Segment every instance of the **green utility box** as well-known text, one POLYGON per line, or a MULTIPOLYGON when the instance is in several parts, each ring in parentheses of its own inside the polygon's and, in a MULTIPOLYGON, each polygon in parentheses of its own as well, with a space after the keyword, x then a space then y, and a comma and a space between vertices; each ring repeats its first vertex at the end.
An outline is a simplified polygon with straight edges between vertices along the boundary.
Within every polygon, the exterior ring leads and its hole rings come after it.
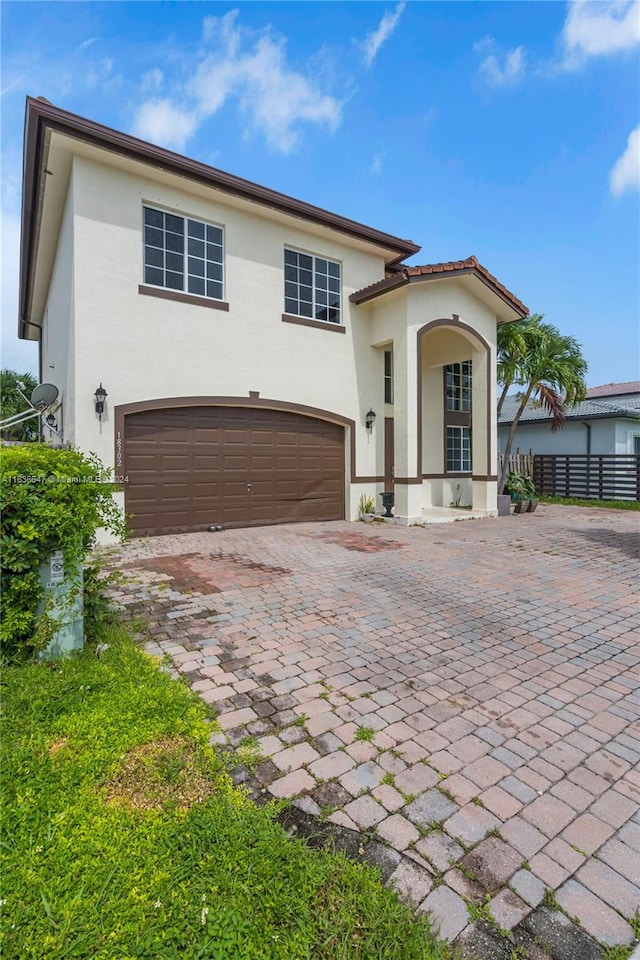
POLYGON ((68 576, 65 570, 65 559, 63 550, 55 550, 40 567, 40 576, 44 591, 44 598, 38 611, 39 616, 46 610, 49 617, 55 624, 54 635, 47 647, 39 653, 39 658, 49 660, 61 658, 73 651, 83 649, 84 645, 83 576, 82 564, 75 572, 73 577, 68 576))

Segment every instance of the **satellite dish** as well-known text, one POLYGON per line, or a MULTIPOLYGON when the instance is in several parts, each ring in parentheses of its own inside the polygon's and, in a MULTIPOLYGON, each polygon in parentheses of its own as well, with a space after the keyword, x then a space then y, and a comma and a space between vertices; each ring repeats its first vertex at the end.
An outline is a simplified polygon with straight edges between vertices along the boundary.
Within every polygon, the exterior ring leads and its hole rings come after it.
POLYGON ((41 412, 53 404, 56 400, 59 394, 59 390, 55 385, 48 383, 42 383, 35 388, 31 395, 31 402, 32 406, 41 412))

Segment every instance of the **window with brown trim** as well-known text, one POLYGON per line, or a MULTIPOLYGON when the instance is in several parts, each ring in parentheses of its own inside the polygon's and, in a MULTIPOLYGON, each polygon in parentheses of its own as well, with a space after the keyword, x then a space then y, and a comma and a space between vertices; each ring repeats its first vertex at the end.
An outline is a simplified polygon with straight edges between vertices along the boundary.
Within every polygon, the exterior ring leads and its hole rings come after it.
POLYGON ((471 441, 470 428, 465 426, 447 425, 447 431, 446 435, 447 445, 447 449, 446 472, 471 472, 471 441))
POLYGON ((335 324, 341 324, 341 269, 339 263, 320 257, 286 248, 284 252, 285 284, 285 310, 287 314, 335 324))
POLYGON ((224 235, 221 227, 144 205, 144 282, 149 285, 217 300, 223 300, 224 235))
POLYGON ((445 470, 448 473, 466 473, 472 471, 471 448, 471 421, 472 375, 471 360, 446 365, 444 371, 445 470))
POLYGON ((447 365, 445 369, 446 399, 446 411, 470 412, 471 408, 471 360, 447 365))
POLYGON ((394 404, 394 380, 393 357, 393 350, 384 350, 384 402, 390 404, 394 404))

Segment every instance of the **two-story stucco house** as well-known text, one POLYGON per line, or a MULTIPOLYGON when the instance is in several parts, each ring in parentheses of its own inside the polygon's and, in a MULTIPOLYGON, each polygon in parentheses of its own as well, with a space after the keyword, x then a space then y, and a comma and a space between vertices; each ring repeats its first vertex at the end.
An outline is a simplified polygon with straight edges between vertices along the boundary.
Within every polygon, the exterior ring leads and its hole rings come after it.
POLYGON ((356 519, 360 494, 394 491, 396 518, 406 522, 420 521, 424 507, 445 505, 461 497, 488 516, 496 512, 495 346, 497 325, 526 316, 527 308, 474 259, 412 267, 403 263, 420 249, 415 244, 236 177, 64 111, 41 99, 26 101, 19 336, 40 341, 40 377, 60 387, 59 425, 66 441, 98 454, 123 479, 120 498, 134 533, 142 534, 303 520, 356 519), (94 395, 101 384, 108 393, 103 411, 97 413, 94 395))

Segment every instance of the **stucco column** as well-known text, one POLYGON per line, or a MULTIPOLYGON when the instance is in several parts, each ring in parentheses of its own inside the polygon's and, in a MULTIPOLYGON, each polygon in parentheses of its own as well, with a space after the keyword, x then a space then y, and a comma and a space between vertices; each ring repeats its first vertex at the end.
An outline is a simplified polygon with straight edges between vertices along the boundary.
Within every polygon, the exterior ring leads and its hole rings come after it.
POLYGON ((400 522, 411 523, 422 518, 422 490, 421 467, 419 463, 418 444, 419 419, 418 412, 418 385, 417 328, 408 328, 405 334, 394 345, 394 429, 394 468, 395 516, 400 522))
POLYGON ((472 487, 472 509, 493 513, 497 512, 496 451, 496 432, 495 363, 493 352, 473 348, 472 355, 472 467, 473 472, 472 487))

